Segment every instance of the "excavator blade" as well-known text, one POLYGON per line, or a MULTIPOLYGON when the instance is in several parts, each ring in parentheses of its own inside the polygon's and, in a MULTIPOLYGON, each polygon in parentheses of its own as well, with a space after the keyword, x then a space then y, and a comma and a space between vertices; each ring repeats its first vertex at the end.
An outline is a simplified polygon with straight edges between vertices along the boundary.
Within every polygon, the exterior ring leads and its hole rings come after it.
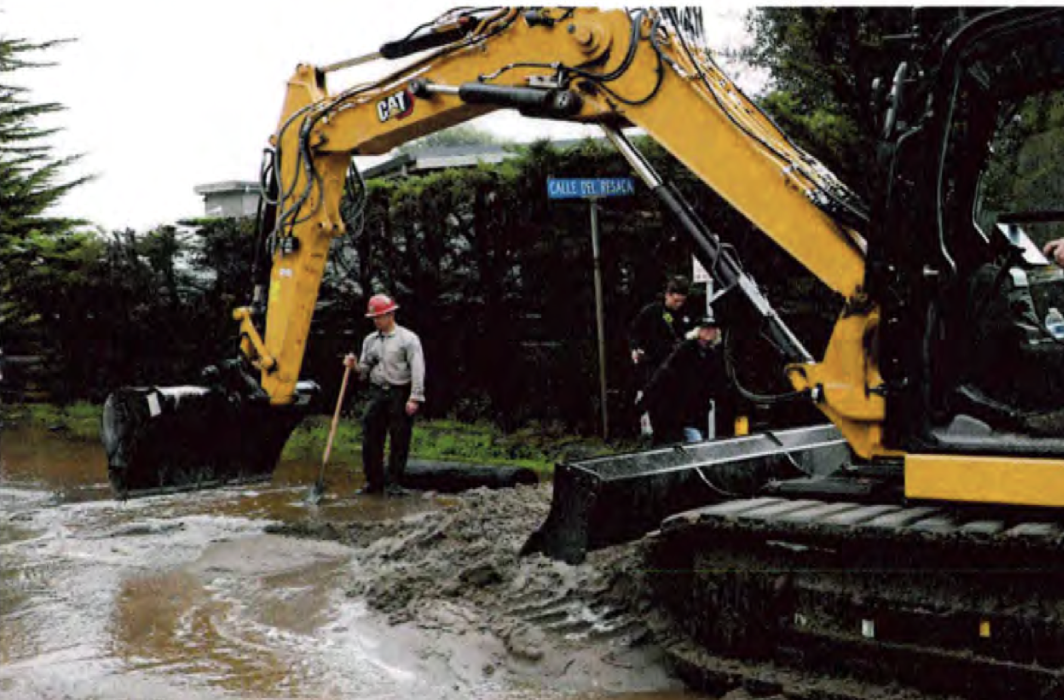
POLYGON ((105 402, 101 435, 108 459, 109 480, 116 498, 127 498, 222 486, 228 484, 267 480, 271 477, 289 435, 310 410, 319 391, 313 382, 299 382, 295 403, 282 406, 271 405, 267 397, 215 386, 123 388, 112 393, 105 402))
POLYGON ((823 425, 772 432, 694 444, 678 445, 651 450, 558 464, 554 472, 552 506, 546 522, 526 541, 521 554, 539 553, 574 564, 584 560, 587 551, 638 539, 657 528, 667 516, 696 507, 755 494, 771 481, 830 473, 850 460, 849 448, 835 426, 823 425))

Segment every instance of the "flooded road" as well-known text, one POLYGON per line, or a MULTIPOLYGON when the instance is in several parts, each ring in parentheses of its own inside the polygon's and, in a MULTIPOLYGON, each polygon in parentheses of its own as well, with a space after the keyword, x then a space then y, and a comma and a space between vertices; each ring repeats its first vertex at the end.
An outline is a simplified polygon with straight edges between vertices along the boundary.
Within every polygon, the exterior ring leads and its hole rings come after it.
POLYGON ((307 507, 303 499, 317 475, 317 463, 283 463, 269 484, 117 502, 111 498, 102 449, 39 429, 7 427, 0 437, 0 698, 32 700, 110 698, 321 698, 554 697, 532 687, 516 688, 485 672, 501 653, 496 640, 471 634, 458 649, 441 649, 408 630, 391 627, 345 587, 356 565, 349 547, 330 542, 279 537, 264 532, 272 523, 377 521, 451 507, 447 500, 421 497, 398 499, 354 499, 358 482, 347 469, 335 468, 328 480, 328 498, 319 508, 307 507))
POLYGON ((432 689, 431 673, 419 678, 420 660, 399 645, 388 644, 385 631, 357 600, 347 598, 340 583, 351 563, 351 550, 340 545, 278 537, 262 532, 272 522, 319 516, 334 521, 391 518, 443 505, 424 499, 366 499, 356 505, 349 497, 358 484, 348 475, 337 471, 329 481, 330 500, 310 514, 302 499, 315 479, 317 465, 292 463, 281 465, 272 484, 118 502, 110 498, 103 453, 93 445, 64 440, 46 431, 16 428, 0 435, 0 696, 7 698, 165 698, 340 697, 413 696, 432 689))

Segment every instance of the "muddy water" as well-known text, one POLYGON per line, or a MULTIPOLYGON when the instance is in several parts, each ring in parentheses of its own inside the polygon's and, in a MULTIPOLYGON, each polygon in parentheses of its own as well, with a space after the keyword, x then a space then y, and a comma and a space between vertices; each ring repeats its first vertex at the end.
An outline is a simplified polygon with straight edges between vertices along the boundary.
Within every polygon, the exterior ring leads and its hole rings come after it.
POLYGON ((35 700, 58 698, 323 698, 548 697, 542 692, 500 686, 480 677, 477 653, 449 655, 446 664, 416 639, 390 628, 358 599, 346 596, 344 583, 356 565, 349 549, 338 544, 277 537, 263 532, 268 524, 320 518, 334 522, 396 518, 426 510, 452 507, 447 500, 417 497, 385 500, 352 497, 359 483, 348 468, 336 467, 329 480, 328 499, 319 507, 308 507, 303 500, 319 466, 311 463, 282 463, 270 484, 119 502, 110 499, 103 453, 95 444, 71 441, 47 431, 15 427, 0 434, 0 698, 35 700))
POLYGON ((389 649, 378 640, 382 632, 358 602, 346 598, 341 583, 350 564, 350 550, 335 544, 298 541, 262 533, 267 523, 318 516, 334 521, 396 517, 445 504, 423 499, 366 499, 356 503, 350 496, 357 483, 341 470, 332 476, 329 500, 311 513, 302 499, 316 475, 314 464, 284 463, 271 484, 118 503, 110 499, 103 452, 94 445, 65 440, 46 431, 15 428, 0 435, 0 696, 13 698, 178 697, 346 697, 353 687, 363 694, 424 690, 425 681, 403 668, 413 666, 400 649, 389 649))

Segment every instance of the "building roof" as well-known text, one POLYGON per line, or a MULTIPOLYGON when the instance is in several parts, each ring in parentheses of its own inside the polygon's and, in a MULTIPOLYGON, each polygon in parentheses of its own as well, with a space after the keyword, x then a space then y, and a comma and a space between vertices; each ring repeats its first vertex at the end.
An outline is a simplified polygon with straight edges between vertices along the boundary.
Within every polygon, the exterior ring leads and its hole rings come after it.
MULTIPOLYGON (((409 176, 452 167, 471 167, 480 163, 495 164, 518 155, 518 148, 529 144, 462 144, 464 145, 424 147, 411 149, 362 170, 363 177, 367 179, 409 176)), ((260 184, 254 181, 230 180, 194 186, 194 192, 200 196, 232 194, 260 194, 260 184)), ((583 143, 587 138, 552 140, 551 145, 558 149, 566 149, 583 143)), ((599 137, 590 140, 603 140, 599 137)))
POLYGON ((392 158, 365 169, 362 174, 366 179, 385 178, 400 175, 406 175, 452 167, 470 167, 479 163, 494 164, 515 156, 516 152, 512 148, 505 145, 487 144, 467 144, 463 145, 420 148, 409 152, 399 154, 392 158))
POLYGON ((254 181, 231 180, 211 183, 194 186, 194 193, 204 196, 214 194, 241 193, 253 193, 258 194, 259 190, 259 183, 254 181))
MULTIPOLYGON (((414 175, 441 169, 455 167, 470 167, 479 163, 494 164, 519 155, 518 148, 529 144, 463 144, 465 145, 426 147, 413 149, 366 168, 362 172, 364 179, 385 178, 414 175)), ((566 149, 582 143, 588 139, 566 139, 551 141, 552 146, 559 149, 566 149)))

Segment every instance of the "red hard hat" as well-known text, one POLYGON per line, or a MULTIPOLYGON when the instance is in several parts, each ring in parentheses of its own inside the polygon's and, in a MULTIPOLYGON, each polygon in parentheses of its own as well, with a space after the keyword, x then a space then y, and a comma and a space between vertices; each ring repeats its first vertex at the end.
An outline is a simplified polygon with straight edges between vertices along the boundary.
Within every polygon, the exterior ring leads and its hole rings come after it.
POLYGON ((368 303, 366 317, 371 318, 393 312, 399 308, 399 307, 391 297, 382 294, 372 296, 368 303))

